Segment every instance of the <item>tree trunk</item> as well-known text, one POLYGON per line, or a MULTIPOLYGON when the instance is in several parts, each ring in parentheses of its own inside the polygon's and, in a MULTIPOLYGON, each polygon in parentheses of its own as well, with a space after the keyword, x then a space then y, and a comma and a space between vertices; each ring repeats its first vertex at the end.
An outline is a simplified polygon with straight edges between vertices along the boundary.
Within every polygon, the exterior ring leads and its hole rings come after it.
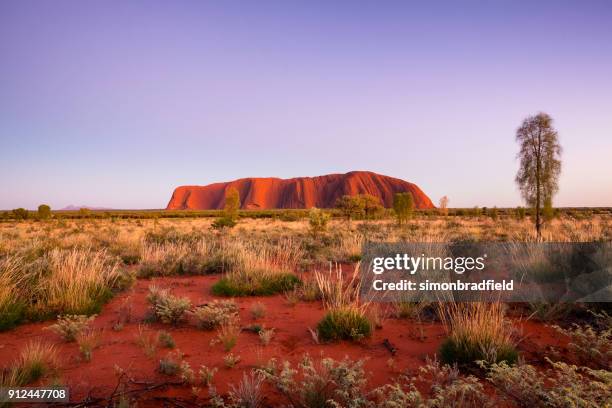
POLYGON ((535 220, 536 228, 536 238, 539 243, 542 239, 541 234, 541 164, 541 152, 542 148, 541 131, 538 131, 538 141, 536 157, 536 204, 536 222, 535 220))

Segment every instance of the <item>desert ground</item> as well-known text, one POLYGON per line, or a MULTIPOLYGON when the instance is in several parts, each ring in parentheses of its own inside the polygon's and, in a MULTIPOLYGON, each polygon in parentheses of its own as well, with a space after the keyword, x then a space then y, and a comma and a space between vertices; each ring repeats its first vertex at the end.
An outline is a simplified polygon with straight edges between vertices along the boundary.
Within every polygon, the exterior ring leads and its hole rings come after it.
MULTIPOLYGON (((417 216, 400 227, 392 220, 334 220, 314 226, 306 218, 292 221, 241 218, 234 228, 212 229, 212 218, 156 219, 63 219, 0 222, 0 386, 69 386, 71 401, 54 406, 107 407, 194 406, 263 407, 335 407, 610 406, 612 402, 612 330, 609 304, 508 304, 492 303, 448 304, 401 302, 377 304, 360 301, 358 267, 363 243, 367 240, 387 242, 532 241, 536 239, 529 217, 502 216, 417 216)), ((543 239, 552 242, 610 241, 612 234, 611 214, 572 216, 564 213, 547 222, 543 239)))

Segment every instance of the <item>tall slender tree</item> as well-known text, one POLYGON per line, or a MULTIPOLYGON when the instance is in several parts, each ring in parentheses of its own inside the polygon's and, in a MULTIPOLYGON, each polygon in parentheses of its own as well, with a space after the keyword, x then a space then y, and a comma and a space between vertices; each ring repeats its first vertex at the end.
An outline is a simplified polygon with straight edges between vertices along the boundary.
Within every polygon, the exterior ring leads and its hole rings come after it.
POLYGON ((238 212, 241 206, 240 197, 238 190, 234 187, 229 187, 225 192, 225 196, 224 215, 225 217, 235 222, 238 217, 238 212))
POLYGON ((544 222, 543 209, 546 204, 552 205, 552 198, 558 190, 558 181, 561 169, 561 162, 560 158, 562 150, 558 140, 558 134, 552 125, 552 119, 547 113, 538 113, 537 115, 526 118, 516 132, 516 140, 519 145, 519 152, 517 156, 520 161, 519 168, 515 180, 526 203, 534 209, 537 240, 541 240, 541 229, 544 222))
POLYGON ((404 192, 400 193, 395 193, 393 200, 393 209, 395 213, 397 221, 400 226, 410 218, 415 207, 414 200, 413 196, 411 192, 404 192))

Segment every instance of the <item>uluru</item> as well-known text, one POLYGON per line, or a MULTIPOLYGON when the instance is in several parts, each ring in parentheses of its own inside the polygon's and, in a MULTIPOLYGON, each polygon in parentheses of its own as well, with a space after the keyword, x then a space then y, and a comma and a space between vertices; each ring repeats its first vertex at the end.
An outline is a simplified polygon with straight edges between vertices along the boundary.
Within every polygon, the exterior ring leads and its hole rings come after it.
POLYGON ((175 189, 167 206, 166 210, 193 210, 222 209, 225 201, 225 191, 232 186, 239 192, 242 209, 296 209, 317 207, 322 208, 330 208, 334 206, 338 198, 345 195, 369 194, 379 198, 385 207, 391 207, 394 194, 400 192, 411 192, 414 198, 416 209, 427 209, 434 208, 432 201, 417 185, 400 179, 365 171, 353 171, 343 174, 332 174, 314 177, 302 177, 286 179, 274 178, 244 178, 228 182, 215 183, 204 186, 180 186, 175 189))

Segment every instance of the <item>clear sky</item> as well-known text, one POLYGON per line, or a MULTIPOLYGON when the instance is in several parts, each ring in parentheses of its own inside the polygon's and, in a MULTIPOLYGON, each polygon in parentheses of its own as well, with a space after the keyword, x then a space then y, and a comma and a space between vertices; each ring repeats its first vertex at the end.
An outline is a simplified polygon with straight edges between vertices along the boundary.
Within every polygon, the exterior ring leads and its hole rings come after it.
POLYGON ((608 1, 369 1, 56 1, 0 0, 0 208, 35 207, 44 201, 56 209, 70 204, 123 208, 165 208, 175 185, 215 183, 250 176, 309 176, 366 169, 417 183, 435 201, 448 194, 451 206, 517 206, 521 200, 513 180, 518 166, 514 133, 524 117, 543 110, 553 116, 564 149, 562 174, 556 206, 612 206, 612 3, 608 1))

